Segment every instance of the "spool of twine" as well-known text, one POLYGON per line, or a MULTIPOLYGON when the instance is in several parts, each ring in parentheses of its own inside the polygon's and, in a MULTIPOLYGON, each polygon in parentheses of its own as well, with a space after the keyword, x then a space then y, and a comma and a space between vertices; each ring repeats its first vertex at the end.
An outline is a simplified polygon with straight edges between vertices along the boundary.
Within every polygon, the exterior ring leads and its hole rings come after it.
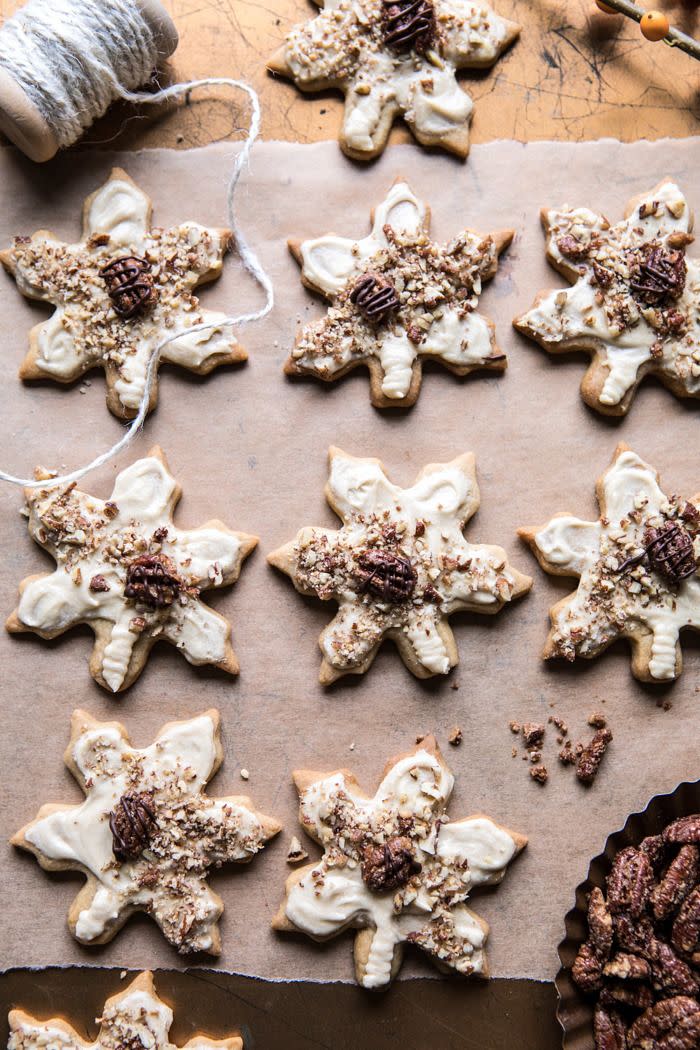
POLYGON ((131 91, 147 83, 155 69, 174 52, 179 40, 176 27, 159 0, 30 0, 0 27, 0 130, 32 160, 42 162, 79 139, 83 132, 118 98, 128 98, 131 91))

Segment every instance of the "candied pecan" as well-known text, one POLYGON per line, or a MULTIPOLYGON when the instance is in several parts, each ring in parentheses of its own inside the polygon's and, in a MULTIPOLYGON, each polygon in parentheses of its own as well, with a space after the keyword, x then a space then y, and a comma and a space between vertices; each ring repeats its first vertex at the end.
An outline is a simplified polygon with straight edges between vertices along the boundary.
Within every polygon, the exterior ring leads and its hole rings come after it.
POLYGON ((126 792, 119 800, 109 819, 109 827, 113 837, 113 851, 116 858, 120 861, 132 860, 138 858, 149 843, 151 835, 156 825, 156 814, 152 792, 126 792))
POLYGON ((588 254, 591 246, 590 243, 583 244, 575 238, 572 234, 568 233, 563 235, 557 239, 556 244, 561 254, 567 258, 573 259, 578 261, 584 259, 588 254))
POLYGON ((649 899, 654 884, 653 871, 647 855, 634 847, 627 847, 616 856, 607 879, 607 901, 611 912, 624 912, 635 918, 641 916, 649 899))
POLYGON ((620 980, 645 980, 651 976, 651 969, 649 963, 639 956, 629 953, 619 952, 604 966, 603 975, 616 978, 620 980))
POLYGON ((572 967, 572 977, 574 981, 582 991, 587 992, 597 991, 602 987, 603 961, 589 940, 581 945, 572 967))
POLYGON ((696 995, 700 989, 698 980, 688 965, 678 957, 671 946, 666 942, 653 938, 646 955, 651 964, 652 976, 652 986, 664 996, 696 995))
POLYGON ((654 915, 657 920, 662 920, 667 918, 677 911, 687 895, 696 883, 700 872, 700 851, 696 845, 686 844, 681 847, 677 855, 670 864, 661 880, 652 893, 651 901, 654 915))
POLYGON ((599 1002, 603 1005, 611 1005, 620 1004, 634 1009, 645 1010, 654 1004, 654 997, 651 989, 646 985, 635 982, 614 981, 605 985, 599 995, 599 1002))
POLYGON ((633 917, 625 911, 613 914, 613 923, 615 933, 620 949, 649 958, 650 947, 655 939, 653 928, 650 920, 644 915, 633 917))
POLYGON ((529 771, 530 777, 541 785, 547 784, 549 777, 549 773, 547 767, 543 765, 534 765, 529 771))
POLYGON ((658 1044, 659 1050, 696 1050, 700 1045, 700 1012, 696 1012, 681 1019, 668 1034, 661 1039, 658 1044))
POLYGON ((673 925, 671 938, 673 946, 683 954, 691 954, 697 951, 700 944, 700 885, 694 888, 686 898, 682 905, 673 925))
POLYGON ((128 564, 124 594, 126 598, 141 602, 152 609, 160 609, 172 605, 183 587, 182 582, 177 575, 174 564, 165 556, 141 555, 128 564))
POLYGON ((665 843, 672 843, 685 844, 689 843, 700 844, 700 814, 692 814, 678 819, 666 827, 662 833, 665 843))
POLYGON ((665 855, 665 844, 662 835, 655 835, 645 837, 640 844, 639 849, 646 854, 653 868, 658 869, 662 865, 665 855))
POLYGON ((97 574, 92 577, 89 583, 89 589, 93 592, 106 592, 110 590, 109 585, 102 574, 97 574))
POLYGON ((389 552, 377 549, 370 549, 361 553, 357 560, 357 566, 361 592, 368 592, 381 600, 391 603, 398 604, 409 599, 414 591, 417 578, 416 573, 409 559, 389 552))
POLYGON ((588 906, 588 920, 589 940, 599 956, 603 959, 609 958, 612 949, 613 939, 613 928, 612 917, 602 892, 598 887, 594 887, 590 894, 588 906))
POLYGON ((404 836, 393 836, 381 845, 371 844, 365 848, 361 865, 362 878, 369 889, 378 892, 395 889, 403 885, 415 874, 421 871, 421 866, 414 856, 411 840, 404 836))
POLYGON ((522 732, 524 744, 527 749, 536 749, 540 747, 544 738, 545 730, 544 725, 531 722, 527 722, 522 725, 522 732))
POLYGON ((626 1050, 627 1046, 625 1022, 616 1010, 597 1005, 594 1014, 594 1033, 596 1050, 626 1050))
POLYGON ((576 769, 576 777, 583 783, 588 785, 592 784, 596 777, 609 743, 613 740, 612 732, 607 728, 597 730, 588 745, 584 747, 578 758, 576 769))
MULTIPOLYGON (((700 1004, 687 996, 679 996, 659 1002, 647 1010, 633 1023, 628 1032, 628 1050, 658 1050, 660 1039, 670 1035, 679 1024, 700 1013, 700 1004)), ((667 1049, 671 1050, 672 1044, 667 1044, 667 1049)), ((692 1050, 692 1043, 688 1049, 692 1050)))

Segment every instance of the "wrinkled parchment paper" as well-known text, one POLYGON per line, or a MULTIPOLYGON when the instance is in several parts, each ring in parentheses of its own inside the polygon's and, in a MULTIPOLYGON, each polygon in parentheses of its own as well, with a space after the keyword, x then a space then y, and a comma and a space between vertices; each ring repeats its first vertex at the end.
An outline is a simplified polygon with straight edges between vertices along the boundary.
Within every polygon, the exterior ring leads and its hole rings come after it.
MULTIPOLYGON (((246 234, 274 279, 277 303, 272 317, 239 333, 250 354, 249 364, 201 379, 163 367, 159 408, 130 452, 81 483, 104 498, 117 471, 159 442, 184 490, 177 520, 191 526, 215 516, 261 539, 238 584, 212 601, 232 622, 241 678, 191 668, 171 647, 157 647, 137 685, 119 699, 106 694, 88 676, 91 631, 82 628, 54 642, 0 634, 2 705, 0 844, 46 801, 78 802, 82 794, 62 764, 72 708, 82 705, 99 718, 123 720, 135 745, 146 746, 163 723, 216 705, 222 713, 225 760, 211 793, 250 793, 258 807, 285 822, 284 833, 246 868, 228 867, 211 881, 224 900, 222 969, 269 978, 352 980, 349 934, 322 946, 268 929, 289 870, 285 860, 291 834, 299 834, 291 769, 352 767, 366 789, 374 790, 387 758, 412 746, 416 735, 433 729, 458 780, 449 812, 457 818, 479 810, 530 836, 530 845, 496 891, 473 895, 472 906, 491 923, 490 958, 495 975, 552 978, 557 968, 556 947, 575 888, 608 834, 652 795, 698 774, 700 646, 686 636, 684 676, 669 689, 646 688, 633 680, 624 643, 593 663, 547 666, 540 660, 549 606, 570 587, 542 573, 514 532, 518 525, 542 522, 559 509, 595 518, 594 483, 622 439, 660 469, 667 489, 692 494, 700 488, 697 408, 646 382, 626 419, 619 424, 590 412, 578 398, 584 358, 553 359, 511 330, 511 321, 541 288, 563 283, 545 263, 538 208, 568 202, 600 209, 616 221, 627 199, 669 174, 678 178, 693 202, 700 143, 690 141, 627 145, 606 141, 582 145, 497 143, 476 147, 466 165, 407 146, 389 150, 372 167, 355 167, 331 142, 307 147, 273 143, 257 146, 236 201, 246 234), (449 678, 422 683, 412 678, 388 643, 368 675, 321 690, 317 636, 334 609, 300 597, 264 558, 304 524, 337 524, 323 497, 328 445, 382 458, 393 480, 409 485, 423 464, 475 451, 483 505, 466 532, 469 539, 505 545, 515 565, 535 577, 533 593, 494 618, 454 617, 461 664, 449 678), (369 213, 399 173, 431 204, 435 237, 446 240, 466 226, 485 231, 511 225, 518 235, 480 302, 510 360, 506 375, 458 379, 438 367, 426 371, 419 403, 409 412, 379 412, 369 405, 367 376, 361 372, 327 387, 316 381, 290 381, 281 372, 298 320, 319 316, 322 304, 303 288, 285 238, 335 232, 360 238, 369 229, 369 213), (511 758, 510 719, 544 721, 553 713, 566 719, 575 740, 590 733, 585 718, 596 709, 606 711, 615 738, 596 786, 588 792, 558 762, 552 729, 543 755, 552 775, 545 789, 531 781, 522 757, 511 758), (461 748, 446 744, 452 725, 463 727, 461 748)), ((0 245, 43 226, 68 239, 78 237, 81 203, 119 163, 152 195, 158 225, 189 219, 222 226, 230 150, 222 145, 199 151, 65 156, 40 169, 7 150, 0 153, 0 245)), ((31 325, 47 316, 44 308, 24 301, 7 275, 0 275, 2 466, 26 474, 38 463, 54 468, 79 466, 116 439, 121 426, 105 409, 102 373, 92 374, 89 388, 21 384, 17 377, 31 325)), ((47 875, 30 856, 0 845, 0 877, 4 890, 0 959, 4 967, 85 964, 137 967, 184 967, 149 918, 133 919, 105 948, 82 948, 68 933, 65 913, 83 878, 47 875)), ((27 535, 19 490, 1 488, 0 611, 11 612, 20 578, 54 566, 27 535)), ((237 312, 260 302, 260 294, 233 255, 220 282, 201 293, 206 306, 237 312)), ((403 975, 435 973, 418 955, 404 965, 403 975)))

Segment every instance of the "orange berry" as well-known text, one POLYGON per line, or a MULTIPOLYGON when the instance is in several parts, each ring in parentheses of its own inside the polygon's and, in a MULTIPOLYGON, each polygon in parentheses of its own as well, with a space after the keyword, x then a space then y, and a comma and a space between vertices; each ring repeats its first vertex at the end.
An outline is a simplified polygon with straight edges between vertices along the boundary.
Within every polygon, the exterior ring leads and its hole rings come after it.
POLYGON ((619 12, 614 8, 603 2, 603 0, 596 0, 597 7, 604 13, 609 14, 618 14, 619 12))
POLYGON ((659 11, 651 10, 643 15, 640 21, 640 28, 645 38, 651 41, 661 41, 668 33, 670 28, 668 19, 664 13, 659 11))

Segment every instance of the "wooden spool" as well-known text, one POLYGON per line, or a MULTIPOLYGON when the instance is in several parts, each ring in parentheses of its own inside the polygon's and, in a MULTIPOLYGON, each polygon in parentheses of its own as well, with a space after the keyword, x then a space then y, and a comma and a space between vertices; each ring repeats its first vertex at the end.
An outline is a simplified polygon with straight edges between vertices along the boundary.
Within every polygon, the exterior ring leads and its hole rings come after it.
MULTIPOLYGON (((22 88, 5 69, 0 68, 0 131, 33 161, 42 162, 49 160, 57 153, 60 147, 55 135, 38 109, 22 88)), ((158 64, 168 58, 175 50, 178 44, 178 34, 174 22, 158 0, 135 0, 156 39, 158 64)))

